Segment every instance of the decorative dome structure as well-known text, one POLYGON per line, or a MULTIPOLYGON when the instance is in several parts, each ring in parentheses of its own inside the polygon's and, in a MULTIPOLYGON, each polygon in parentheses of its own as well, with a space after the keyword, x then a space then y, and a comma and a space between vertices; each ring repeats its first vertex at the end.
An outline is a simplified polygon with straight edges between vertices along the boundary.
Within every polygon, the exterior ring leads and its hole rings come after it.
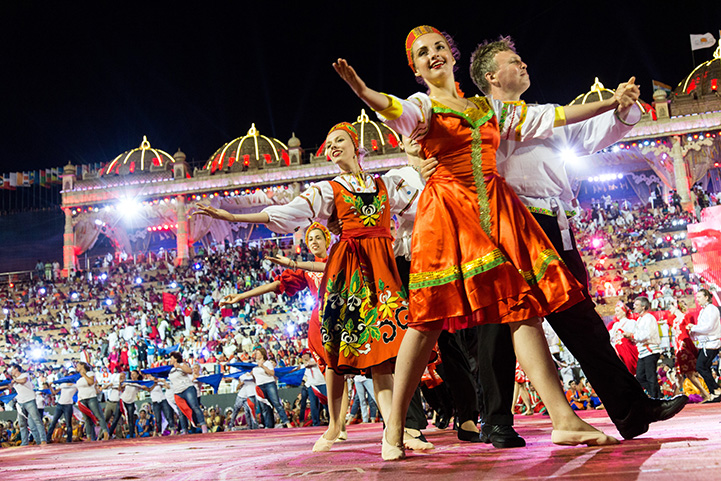
POLYGON ((606 89, 597 76, 589 92, 578 96, 568 105, 578 105, 605 100, 614 96, 614 90, 606 89))
MULTIPOLYGON (((401 138, 399 134, 389 127, 382 123, 370 120, 370 119, 363 108, 360 115, 352 125, 357 129, 359 136, 359 144, 367 151, 369 155, 378 155, 394 153, 401 151, 401 138)), ((316 153, 316 157, 324 156, 325 143, 324 141, 316 153)))
POLYGON ((139 148, 124 152, 111 161, 106 168, 102 169, 101 175, 107 175, 111 174, 124 175, 146 172, 167 170, 175 163, 175 159, 171 155, 164 151, 152 148, 146 136, 143 136, 143 140, 139 148))
POLYGON ((212 174, 219 171, 232 172, 238 172, 250 170, 257 170, 291 165, 287 146, 279 140, 261 135, 253 123, 246 135, 235 139, 225 144, 212 155, 203 168, 212 174))
POLYGON ((710 95, 719 95, 721 91, 721 46, 720 44, 715 51, 711 60, 704 62, 699 65, 686 77, 680 82, 674 91, 675 96, 689 95, 697 99, 710 95))

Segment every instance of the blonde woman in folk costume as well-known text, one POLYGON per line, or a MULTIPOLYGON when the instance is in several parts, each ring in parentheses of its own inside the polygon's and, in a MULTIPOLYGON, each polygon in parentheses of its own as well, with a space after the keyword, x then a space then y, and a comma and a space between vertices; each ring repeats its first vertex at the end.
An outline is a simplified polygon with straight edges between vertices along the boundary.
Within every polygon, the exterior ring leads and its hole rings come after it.
MULTIPOLYGON (((328 229, 318 222, 314 222, 306 229, 305 241, 310 251, 315 257, 314 261, 308 262, 303 261, 299 262, 283 256, 271 257, 267 258, 277 264, 288 268, 272 282, 241 293, 228 295, 220 303, 221 307, 238 303, 243 300, 270 292, 277 293, 285 293, 291 297, 307 287, 316 300, 328 257, 328 249, 331 243, 331 235, 328 229)), ((318 317, 318 307, 317 303, 311 314, 308 332, 308 343, 317 360, 323 350, 318 317)))
POLYGON ((343 58, 333 66, 361 100, 378 112, 381 119, 397 131, 419 141, 424 157, 436 157, 439 165, 420 196, 413 234, 410 288, 411 323, 398 355, 392 412, 383 441, 384 460, 404 458, 401 440, 408 401, 420 378, 431 350, 442 329, 455 330, 491 322, 509 323, 518 359, 547 406, 553 423, 552 441, 557 444, 614 444, 619 442, 582 421, 570 408, 561 389, 541 328, 540 318, 550 312, 567 308, 582 299, 581 287, 559 258, 552 245, 531 215, 496 171, 495 152, 501 138, 519 140, 549 136, 554 125, 579 121, 599 113, 593 104, 573 107, 527 106, 521 103, 505 104, 480 97, 467 99, 457 90, 453 70, 456 62, 449 39, 434 27, 422 26, 412 30, 406 41, 406 53, 411 70, 428 86, 429 94, 417 93, 405 101, 370 89, 343 58))
MULTIPOLYGON (((314 221, 306 230, 305 237, 305 242, 315 259, 309 262, 302 261, 298 262, 284 256, 268 257, 268 259, 277 264, 288 268, 273 282, 265 284, 245 292, 226 296, 220 303, 221 307, 238 303, 243 300, 270 292, 279 293, 285 293, 290 296, 294 295, 307 287, 314 299, 318 299, 318 293, 323 276, 323 272, 328 258, 328 252, 331 242, 331 233, 324 225, 314 221)), ((323 358, 323 348, 317 302, 311 313, 308 330, 308 345, 315 360, 324 372, 326 367, 323 358)), ((344 418, 340 418, 343 423, 340 439, 348 438, 345 429, 344 418)), ((342 413, 344 404, 346 411, 348 402, 347 396, 345 394, 341 408, 342 413)))
POLYGON ((313 218, 329 219, 334 214, 343 222, 343 234, 331 250, 319 291, 320 308, 319 315, 323 350, 321 354, 326 364, 326 383, 328 391, 330 422, 327 430, 315 444, 314 451, 328 451, 341 433, 341 401, 344 384, 343 375, 372 368, 375 394, 381 413, 386 420, 390 415, 393 380, 391 363, 395 358, 407 328, 407 295, 400 282, 393 254, 390 224, 392 215, 415 215, 415 203, 418 192, 397 176, 387 174, 377 179, 361 170, 357 130, 350 124, 345 122, 333 126, 326 137, 325 153, 343 172, 331 181, 318 182, 288 204, 281 206, 271 206, 256 214, 233 215, 223 210, 199 204, 197 213, 229 221, 266 224, 274 232, 287 233, 304 226, 313 218))

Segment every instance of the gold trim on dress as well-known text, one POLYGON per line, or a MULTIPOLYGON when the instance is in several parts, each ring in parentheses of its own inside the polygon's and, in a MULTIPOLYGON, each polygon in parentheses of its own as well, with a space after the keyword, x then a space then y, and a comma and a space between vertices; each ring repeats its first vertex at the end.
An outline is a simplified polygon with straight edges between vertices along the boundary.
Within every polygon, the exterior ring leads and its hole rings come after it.
POLYGON ((546 249, 540 253, 533 266, 531 271, 524 271, 519 268, 519 272, 524 278, 529 285, 533 285, 538 284, 539 280, 544 276, 548 266, 553 261, 558 261, 563 263, 562 259, 557 254, 553 249, 546 249))
POLYGON ((439 271, 426 272, 420 273, 410 273, 409 288, 416 289, 447 284, 459 280, 467 279, 476 275, 487 271, 500 265, 507 260, 503 254, 498 248, 478 258, 465 263, 460 266, 455 265, 439 271))
POLYGON ((491 237, 491 228, 490 209, 487 191, 484 176, 482 169, 482 140, 480 128, 471 127, 471 135, 472 139, 471 146, 471 162, 474 180, 477 192, 477 201, 479 209, 479 216, 480 226, 489 238, 491 237))

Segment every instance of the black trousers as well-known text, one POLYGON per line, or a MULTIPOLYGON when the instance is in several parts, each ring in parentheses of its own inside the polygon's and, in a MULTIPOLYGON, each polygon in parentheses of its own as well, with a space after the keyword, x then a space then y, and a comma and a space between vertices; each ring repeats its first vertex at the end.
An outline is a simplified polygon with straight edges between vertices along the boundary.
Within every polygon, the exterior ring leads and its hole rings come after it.
MULTIPOLYGON (((461 424, 468 420, 478 421, 479 415, 479 399, 478 366, 476 353, 477 347, 477 331, 475 327, 454 333, 442 332, 439 337, 438 344, 443 364, 443 372, 442 377, 448 389, 436 392, 440 395, 450 394, 451 400, 446 400, 441 404, 452 404, 461 424)), ((396 262, 400 276, 404 286, 408 287, 409 283, 410 262, 403 257, 396 257, 396 262)))
POLYGON ((447 385, 451 398, 451 402, 455 410, 460 425, 469 420, 477 423, 479 416, 479 404, 477 374, 473 368, 476 364, 476 353, 468 350, 466 345, 475 343, 476 333, 476 327, 451 333, 443 330, 438 339, 438 344, 443 364, 443 373, 439 373, 447 385))
MULTIPOLYGON (((413 429, 421 430, 427 428, 427 418, 424 412, 420 396, 420 391, 417 387, 410 402, 406 417, 405 424, 406 427, 413 429)), ((401 256, 402 257, 396 257, 396 264, 402 283, 407 291, 409 284, 410 262, 401 256)))
POLYGON ((657 374, 657 367, 660 354, 653 354, 643 357, 639 357, 637 364, 637 370, 636 377, 641 386, 648 392, 649 396, 656 398, 659 398, 661 394, 657 374))
MULTIPOLYGON (((594 304, 588 291, 588 278, 585 266, 572 235, 573 249, 564 252, 561 234, 555 217, 538 214, 533 215, 573 275, 585 288, 585 300, 563 311, 549 314, 546 318, 563 343, 578 361, 588 380, 601 399, 612 422, 621 421, 628 415, 633 405, 647 401, 647 397, 638 381, 627 369, 611 345, 609 335, 602 318, 596 313, 594 304)), ((510 399, 513 394, 501 393, 500 389, 512 390, 513 384, 512 373, 509 381, 498 380, 499 374, 496 370, 500 369, 503 377, 515 367, 515 359, 508 355, 505 361, 488 362, 489 355, 483 353, 504 351, 513 352, 510 337, 505 338, 502 329, 493 330, 482 326, 479 337, 479 351, 482 364, 494 366, 482 379, 485 402, 492 406, 485 411, 489 419, 509 419, 511 404, 504 401, 506 394, 510 399), (506 362, 505 367, 497 367, 502 362, 506 362), (496 380, 489 380, 487 376, 495 376, 496 380)))
POLYGON ((715 358, 719 353, 719 349, 704 349, 699 349, 699 354, 697 360, 696 369, 705 381, 711 395, 719 388, 719 386, 712 376, 711 367, 715 358))
MULTIPOLYGON (((120 399, 118 403, 123 403, 124 406, 127 413, 127 420, 130 438, 135 438, 135 433, 136 429, 135 422, 135 403, 126 403, 120 399)), ((115 417, 109 430, 111 436, 113 435, 119 421, 122 415, 121 411, 118 407, 115 417)))

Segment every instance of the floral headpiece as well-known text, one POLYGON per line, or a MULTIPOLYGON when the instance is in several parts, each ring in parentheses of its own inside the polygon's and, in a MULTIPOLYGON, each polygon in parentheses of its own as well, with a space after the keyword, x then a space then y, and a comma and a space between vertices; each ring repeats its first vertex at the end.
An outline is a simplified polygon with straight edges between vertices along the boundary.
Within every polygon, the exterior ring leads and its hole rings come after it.
POLYGON ((441 35, 443 34, 437 29, 431 26, 426 25, 422 25, 411 30, 406 39, 405 45, 408 62, 411 69, 416 72, 413 61, 412 54, 412 46, 415 41, 420 37, 424 35, 434 33, 441 35))
POLYGON ((359 136, 357 131, 355 127, 351 124, 347 122, 342 122, 333 126, 327 134, 326 138, 333 132, 338 130, 342 130, 348 133, 354 145, 356 154, 358 153, 359 143, 359 136))

